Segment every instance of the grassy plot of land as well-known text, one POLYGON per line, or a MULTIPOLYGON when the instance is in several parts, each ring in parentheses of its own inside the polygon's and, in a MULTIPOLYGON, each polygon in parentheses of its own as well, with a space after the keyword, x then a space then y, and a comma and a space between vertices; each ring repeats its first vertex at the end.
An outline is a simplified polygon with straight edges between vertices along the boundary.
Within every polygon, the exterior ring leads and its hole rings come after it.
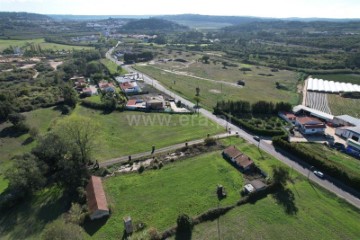
POLYGON ((2 212, 0 215, 0 239, 39 239, 42 231, 46 224, 56 219, 69 208, 69 200, 64 197, 61 188, 54 186, 56 187, 46 188, 36 193, 32 198, 28 199, 11 209, 11 211, 2 212))
POLYGON ((322 75, 315 75, 312 77, 320 79, 336 81, 337 82, 343 82, 355 84, 359 84, 360 86, 360 75, 358 74, 326 74, 322 75))
MULTIPOLYGON (((18 134, 12 130, 11 123, 6 122, 0 125, 0 141, 1 145, 0 150, 0 164, 2 164, 10 159, 15 155, 21 154, 30 151, 35 145, 35 141, 30 141, 30 137, 29 134, 18 134)), ((53 108, 43 108, 28 112, 23 114, 26 116, 26 121, 30 127, 36 127, 39 131, 40 134, 44 134, 52 124, 53 120, 61 116, 61 112, 57 110, 54 106, 53 108)))
POLYGON ((8 181, 5 179, 0 175, 0 195, 8 186, 8 181))
MULTIPOLYGON (((218 221, 206 222, 196 226, 193 231, 192 235, 193 239, 220 239, 241 239, 302 239, 306 240, 311 239, 357 239, 360 235, 360 222, 359 224, 360 212, 356 209, 335 196, 305 180, 299 180, 294 185, 290 184, 289 187, 294 197, 294 204, 297 209, 297 213, 293 215, 286 214, 281 204, 271 195, 257 202, 253 205, 249 204, 238 207, 232 210, 225 215, 220 217, 218 221)), ((284 192, 283 197, 288 197, 284 192)))
POLYGON ((121 74, 125 74, 127 73, 126 70, 121 68, 121 71, 118 70, 118 65, 112 61, 107 59, 101 59, 100 62, 107 68, 110 73, 111 74, 115 74, 117 73, 121 75, 121 74))
POLYGON ((212 153, 202 155, 192 158, 166 165, 161 170, 150 170, 140 174, 131 174, 108 178, 104 182, 106 193, 112 208, 112 214, 107 223, 98 230, 92 237, 96 239, 120 239, 123 233, 123 229, 122 218, 128 215, 132 217, 133 221, 141 221, 147 224, 148 227, 154 227, 160 231, 162 231, 176 224, 176 219, 179 214, 184 213, 194 216, 218 205, 218 201, 216 193, 216 188, 217 184, 223 184, 227 192, 228 197, 220 202, 225 205, 232 204, 240 198, 239 192, 243 185, 243 179, 241 173, 223 159, 220 152, 217 151, 212 153))
POLYGON ((52 43, 44 42, 46 41, 42 38, 37 38, 39 39, 23 40, 0 40, 0 51, 2 51, 10 46, 14 46, 13 47, 17 46, 21 48, 25 47, 25 48, 31 44, 40 45, 41 49, 58 50, 71 50, 76 49, 74 50, 89 49, 94 49, 93 47, 83 46, 68 45, 52 43))
POLYGON ((246 82, 246 86, 242 88, 220 83, 202 80, 188 76, 183 76, 163 71, 151 66, 136 66, 136 69, 158 80, 168 88, 178 93, 191 101, 195 102, 193 99, 196 92, 196 87, 200 87, 200 96, 201 104, 209 109, 216 105, 216 101, 227 100, 246 100, 251 102, 255 102, 260 100, 264 100, 276 102, 286 100, 294 104, 298 102, 298 97, 296 92, 276 89, 275 83, 263 83, 254 81, 254 85, 250 82, 252 81, 246 82))
MULTIPOLYGON (((290 176, 293 180, 293 183, 288 183, 289 190, 278 195, 270 195, 254 204, 247 204, 232 210, 225 215, 219 218, 219 221, 206 222, 196 226, 193 231, 192 235, 193 239, 302 239, 356 239, 360 234, 360 224, 358 220, 360 216, 360 211, 327 191, 309 182, 303 177, 290 169, 290 176), (293 211, 286 213, 285 209, 292 209, 293 211)), ((278 166, 283 164, 267 154, 258 150, 255 146, 246 142, 242 139, 231 138, 221 141, 227 145, 234 145, 240 150, 252 158, 259 167, 269 173, 271 172, 272 166, 278 166)))
POLYGON ((339 152, 334 149, 330 149, 327 147, 321 144, 311 143, 296 143, 298 144, 303 148, 305 152, 311 153, 312 155, 317 157, 321 159, 325 159, 330 162, 334 165, 341 169, 342 169, 346 172, 352 173, 353 174, 358 177, 360 177, 360 161, 346 154, 339 152))
POLYGON ((110 114, 103 114, 102 112, 78 106, 72 114, 88 117, 99 125, 98 143, 94 153, 94 157, 99 160, 106 160, 112 158, 141 152, 150 151, 153 144, 157 148, 168 146, 179 143, 184 143, 188 140, 198 139, 206 137, 208 133, 211 135, 223 132, 222 128, 206 118, 196 115, 186 115, 131 112, 114 112, 110 114))
POLYGON ((340 96, 336 94, 327 94, 327 95, 329 106, 333 115, 343 115, 345 114, 350 115, 354 117, 360 118, 360 99, 356 99, 346 98, 340 96))

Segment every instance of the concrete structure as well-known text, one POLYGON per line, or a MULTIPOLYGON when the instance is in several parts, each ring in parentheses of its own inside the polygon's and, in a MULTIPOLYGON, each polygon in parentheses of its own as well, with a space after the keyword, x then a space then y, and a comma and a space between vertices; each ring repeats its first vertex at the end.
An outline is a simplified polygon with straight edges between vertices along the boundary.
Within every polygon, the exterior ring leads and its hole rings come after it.
POLYGON ((249 193, 250 193, 263 190, 266 188, 266 184, 260 180, 256 179, 251 181, 249 182, 251 183, 246 184, 244 187, 245 191, 249 193))
POLYGON ((97 89, 95 85, 89 85, 89 86, 83 89, 82 92, 83 93, 88 95, 89 96, 97 95, 98 93, 97 89))
POLYGON ((310 115, 323 120, 327 122, 332 122, 334 118, 334 116, 330 114, 322 112, 318 110, 307 107, 303 105, 298 105, 294 107, 293 108, 293 112, 297 115, 305 114, 310 115))
POLYGON ((105 80, 101 80, 98 84, 101 91, 108 92, 115 92, 115 86, 113 85, 114 84, 105 80))
POLYGON ((92 220, 104 217, 105 216, 109 216, 109 210, 104 190, 102 184, 101 178, 96 176, 91 176, 90 180, 87 186, 86 187, 86 192, 89 211, 90 219, 92 220))
POLYGON ((123 218, 124 222, 124 227, 127 234, 129 234, 133 233, 133 229, 132 220, 130 216, 125 217, 123 218))
POLYGON ((141 92, 141 88, 138 85, 136 81, 125 81, 127 82, 123 82, 119 84, 120 87, 125 94, 135 93, 139 93, 141 92))
POLYGON ((360 126, 358 127, 340 127, 335 130, 335 134, 346 139, 352 139, 357 142, 360 142, 360 126))
POLYGON ((312 117, 308 117, 304 116, 306 117, 297 117, 295 125, 299 127, 300 132, 304 134, 324 134, 325 132, 326 127, 324 123, 317 119, 312 117))

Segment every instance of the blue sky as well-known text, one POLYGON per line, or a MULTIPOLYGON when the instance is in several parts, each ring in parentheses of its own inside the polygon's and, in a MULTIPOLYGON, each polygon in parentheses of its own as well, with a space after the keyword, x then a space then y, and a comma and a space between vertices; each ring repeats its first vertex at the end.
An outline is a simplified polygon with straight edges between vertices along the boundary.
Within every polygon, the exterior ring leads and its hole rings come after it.
POLYGON ((280 18, 287 17, 303 17, 348 18, 360 18, 360 0, 217 0, 213 1, 209 0, 0 0, 0 11, 21 11, 50 14, 65 14, 88 15, 151 15, 192 13, 214 15, 258 16, 263 17, 276 17, 280 18))

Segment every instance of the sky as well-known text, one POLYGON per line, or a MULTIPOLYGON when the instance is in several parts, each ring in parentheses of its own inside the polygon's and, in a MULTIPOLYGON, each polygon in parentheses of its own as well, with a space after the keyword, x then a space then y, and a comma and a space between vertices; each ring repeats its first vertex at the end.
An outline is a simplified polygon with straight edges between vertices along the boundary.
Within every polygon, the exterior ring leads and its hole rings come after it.
POLYGON ((115 0, 0 0, 0 11, 4 11, 29 12, 45 14, 62 14, 85 15, 149 15, 182 14, 187 13, 211 15, 271 17, 278 18, 296 17, 307 18, 311 17, 326 18, 360 18, 360 0, 214 0, 115 0))

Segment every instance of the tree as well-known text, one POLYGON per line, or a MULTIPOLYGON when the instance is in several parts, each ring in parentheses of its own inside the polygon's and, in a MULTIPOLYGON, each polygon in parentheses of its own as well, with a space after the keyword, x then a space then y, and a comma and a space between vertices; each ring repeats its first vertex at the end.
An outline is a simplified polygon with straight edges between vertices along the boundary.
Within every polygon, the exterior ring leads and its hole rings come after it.
POLYGON ((206 55, 205 54, 202 58, 202 62, 204 62, 206 64, 210 63, 209 62, 210 57, 206 55))
POLYGON ((196 87, 196 96, 199 96, 200 94, 200 88, 198 87, 196 87))
POLYGON ((64 103, 69 106, 73 108, 75 108, 78 100, 78 95, 76 91, 71 87, 69 85, 65 85, 62 89, 64 99, 64 103))
POLYGON ((193 227, 193 223, 191 218, 188 215, 184 214, 180 214, 177 219, 177 223, 176 238, 174 239, 191 239, 191 232, 193 227))
POLYGON ((5 172, 5 176, 9 181, 9 185, 10 189, 23 191, 27 193, 31 193, 45 185, 46 181, 44 174, 45 166, 34 157, 34 155, 28 154, 24 154, 23 156, 19 156, 14 158, 12 168, 5 172))
POLYGON ((59 219, 52 222, 47 225, 46 226, 43 232, 42 237, 43 240, 70 240, 68 239, 75 240, 80 240, 84 239, 84 234, 83 230, 80 226, 70 223, 65 223, 63 219, 59 219))
POLYGON ((7 120, 9 115, 12 111, 11 104, 7 101, 0 99, 0 122, 3 121, 7 120))
POLYGON ((77 116, 72 116, 65 119, 63 119, 56 125, 55 132, 58 135, 65 141, 72 146, 78 151, 80 157, 79 161, 83 164, 88 164, 91 158, 91 154, 94 149, 95 145, 95 140, 98 130, 98 126, 89 118, 77 116))
POLYGON ((274 184, 276 184, 282 187, 286 186, 286 183, 290 178, 288 169, 284 167, 275 167, 273 170, 273 180, 274 184))
POLYGON ((107 112, 111 112, 115 110, 117 106, 117 103, 116 94, 115 97, 113 92, 107 92, 101 96, 101 100, 103 104, 105 109, 107 112))
POLYGON ((27 118, 23 115, 19 113, 11 113, 13 114, 9 114, 8 117, 9 121, 15 126, 16 126, 23 121, 27 120, 25 119, 27 118))

